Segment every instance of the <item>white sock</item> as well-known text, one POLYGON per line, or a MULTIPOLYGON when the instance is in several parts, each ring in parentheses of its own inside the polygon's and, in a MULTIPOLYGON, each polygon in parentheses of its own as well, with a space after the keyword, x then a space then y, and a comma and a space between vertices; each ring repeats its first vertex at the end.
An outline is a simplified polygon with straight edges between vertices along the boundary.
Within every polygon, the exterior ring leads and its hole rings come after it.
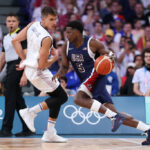
POLYGON ((106 113, 105 111, 105 115, 109 118, 116 116, 117 113, 114 112, 107 108, 106 113))
POLYGON ((150 126, 146 124, 141 121, 140 120, 136 128, 142 131, 145 131, 150 129, 150 126))
POLYGON ((37 104, 39 105, 36 105, 30 108, 29 111, 32 112, 36 113, 36 114, 43 110, 43 108, 41 104, 37 104))
POLYGON ((51 132, 51 130, 52 132, 55 126, 56 122, 56 121, 49 120, 48 119, 47 130, 51 132))

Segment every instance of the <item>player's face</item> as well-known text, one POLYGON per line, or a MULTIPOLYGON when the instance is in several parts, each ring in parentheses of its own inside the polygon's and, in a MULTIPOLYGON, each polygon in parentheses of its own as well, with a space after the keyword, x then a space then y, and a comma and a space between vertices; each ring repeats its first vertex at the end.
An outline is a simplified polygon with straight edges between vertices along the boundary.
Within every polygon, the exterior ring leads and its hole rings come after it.
POLYGON ((74 40, 75 34, 75 30, 70 27, 67 27, 66 30, 66 36, 69 41, 69 42, 73 42, 74 40))
POLYGON ((42 18, 43 22, 44 22, 44 26, 49 30, 52 30, 56 28, 57 22, 57 16, 49 15, 47 16, 42 18))
POLYGON ((14 31, 18 28, 19 22, 19 21, 16 17, 12 16, 8 16, 6 19, 6 25, 9 31, 9 32, 13 32, 14 31))

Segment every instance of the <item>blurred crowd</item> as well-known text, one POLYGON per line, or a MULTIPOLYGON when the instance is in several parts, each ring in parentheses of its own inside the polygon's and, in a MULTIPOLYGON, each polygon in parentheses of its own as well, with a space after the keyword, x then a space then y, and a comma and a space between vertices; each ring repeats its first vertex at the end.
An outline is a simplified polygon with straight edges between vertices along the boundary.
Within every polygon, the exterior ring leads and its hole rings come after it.
MULTIPOLYGON (((28 6, 28 12, 30 17, 30 21, 41 21, 41 10, 44 6, 48 5, 54 7, 57 11, 59 15, 58 21, 58 25, 53 35, 54 41, 54 46, 59 52, 59 58, 57 62, 53 64, 50 69, 54 75, 58 70, 61 63, 61 52, 63 44, 66 39, 65 32, 65 27, 69 21, 77 20, 81 20, 84 25, 84 34, 92 37, 98 40, 103 43, 106 49, 115 53, 116 57, 116 61, 115 66, 112 72, 107 75, 107 88, 109 92, 112 96, 121 95, 141 95, 134 91, 133 86, 132 79, 136 70, 143 67, 144 63, 143 49, 150 48, 150 1, 146 0, 31 0, 28 6), (130 86, 131 90, 128 90, 130 86)), ((70 63, 70 68, 65 78, 60 79, 61 83, 65 83, 64 87, 69 94, 70 95, 74 95, 76 92, 80 84, 78 77, 74 71, 70 63)), ((29 88, 23 88, 24 95, 43 95, 40 92, 29 84, 26 86, 29 88)), ((2 32, 0 29, 0 51, 2 44, 2 32)), ((0 83, 1 94, 3 93, 3 89, 0 83)))

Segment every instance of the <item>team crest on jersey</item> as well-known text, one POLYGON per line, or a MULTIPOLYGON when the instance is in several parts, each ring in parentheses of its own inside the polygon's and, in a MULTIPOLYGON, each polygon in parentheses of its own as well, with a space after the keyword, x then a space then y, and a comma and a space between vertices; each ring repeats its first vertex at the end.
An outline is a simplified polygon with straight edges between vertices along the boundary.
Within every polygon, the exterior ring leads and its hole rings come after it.
POLYGON ((92 90, 92 87, 89 83, 87 86, 90 91, 92 90))
POLYGON ((83 62, 84 60, 83 55, 81 54, 72 54, 71 57, 72 61, 75 62, 83 62))

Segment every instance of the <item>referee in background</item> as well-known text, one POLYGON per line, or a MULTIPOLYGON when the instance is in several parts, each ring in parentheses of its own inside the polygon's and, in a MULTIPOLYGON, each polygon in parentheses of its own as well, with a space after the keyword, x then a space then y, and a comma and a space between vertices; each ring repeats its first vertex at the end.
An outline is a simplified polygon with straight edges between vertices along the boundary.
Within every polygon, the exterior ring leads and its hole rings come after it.
MULTIPOLYGON (((17 71, 16 69, 16 65, 20 63, 20 60, 14 49, 14 48, 11 42, 12 40, 17 34, 20 30, 18 26, 19 26, 19 20, 17 15, 15 14, 9 14, 6 18, 6 25, 9 31, 9 33, 8 34, 4 36, 3 43, 3 47, 2 52, 0 58, 0 72, 1 72, 6 62, 7 64, 7 69, 6 76, 4 82, 4 86, 5 106, 5 115, 3 120, 2 127, 0 133, 0 137, 10 137, 12 136, 12 132, 11 131, 13 127, 13 123, 15 111, 16 110, 22 123, 22 127, 23 127, 22 131, 14 135, 19 136, 29 136, 33 134, 27 127, 23 120, 21 118, 19 114, 19 110, 27 107, 24 100, 22 96, 21 87, 22 86, 23 86, 27 83, 27 79, 26 78, 23 74, 23 71, 17 71)), ((27 43, 25 40, 22 44, 23 48, 25 48, 27 47, 27 43)))

